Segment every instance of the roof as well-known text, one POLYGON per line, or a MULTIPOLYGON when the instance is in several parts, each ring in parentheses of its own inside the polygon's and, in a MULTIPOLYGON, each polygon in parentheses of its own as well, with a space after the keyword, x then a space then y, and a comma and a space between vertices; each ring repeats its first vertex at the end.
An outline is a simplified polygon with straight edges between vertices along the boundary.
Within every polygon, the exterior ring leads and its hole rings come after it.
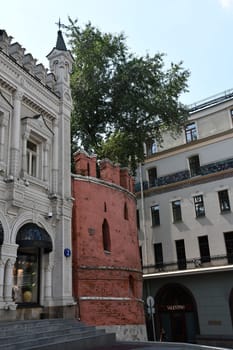
POLYGON ((60 50, 67 51, 67 50, 63 37, 61 30, 59 30, 58 33, 56 47, 56 49, 60 50))

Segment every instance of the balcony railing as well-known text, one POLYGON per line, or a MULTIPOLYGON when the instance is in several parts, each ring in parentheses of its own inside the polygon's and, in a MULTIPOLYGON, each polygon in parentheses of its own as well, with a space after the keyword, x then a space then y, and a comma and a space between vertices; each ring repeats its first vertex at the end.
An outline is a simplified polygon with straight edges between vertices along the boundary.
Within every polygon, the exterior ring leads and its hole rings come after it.
POLYGON ((233 98, 233 89, 230 89, 223 92, 217 94, 210 97, 197 102, 188 106, 188 108, 190 113, 207 108, 208 107, 213 106, 233 98))
POLYGON ((200 269, 202 268, 213 267, 226 266, 230 264, 232 264, 233 259, 233 255, 218 255, 216 256, 208 256, 208 259, 204 259, 207 257, 199 257, 190 259, 186 259, 181 265, 180 261, 164 262, 159 262, 159 264, 143 266, 143 274, 159 273, 164 272, 169 272, 181 270, 186 270, 198 268, 200 269))
MULTIPOLYGON (((157 187, 170 184, 175 183, 186 180, 192 178, 192 177, 189 170, 184 170, 175 173, 160 177, 159 177, 152 182, 144 181, 142 185, 143 185, 143 190, 146 190, 153 187, 157 187)), ((230 158, 225 160, 217 162, 207 164, 200 166, 200 175, 197 176, 204 176, 210 174, 220 172, 229 169, 233 169, 233 158, 230 158)), ((140 192, 141 188, 141 184, 136 182, 135 187, 135 192, 140 192)))

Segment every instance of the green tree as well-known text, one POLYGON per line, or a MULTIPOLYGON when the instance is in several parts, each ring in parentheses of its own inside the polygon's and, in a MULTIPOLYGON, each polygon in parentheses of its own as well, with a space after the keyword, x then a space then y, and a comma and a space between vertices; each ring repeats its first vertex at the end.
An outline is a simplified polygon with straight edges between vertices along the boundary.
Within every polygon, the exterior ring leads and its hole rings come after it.
POLYGON ((72 116, 72 122, 71 126, 72 132, 73 151, 81 144, 86 150, 93 151, 100 157, 106 157, 130 168, 134 172, 138 163, 144 160, 143 144, 146 140, 155 138, 158 143, 162 141, 162 135, 165 130, 175 133, 179 132, 187 119, 188 113, 187 109, 179 100, 181 94, 187 90, 187 80, 190 73, 182 67, 182 62, 175 64, 171 63, 169 68, 165 70, 164 54, 158 53, 151 57, 147 55, 143 57, 138 57, 129 52, 124 35, 103 33, 88 22, 83 29, 77 24, 77 20, 73 21, 69 18, 69 24, 66 29, 70 40, 71 48, 75 61, 71 78, 71 86, 74 106, 72 116))

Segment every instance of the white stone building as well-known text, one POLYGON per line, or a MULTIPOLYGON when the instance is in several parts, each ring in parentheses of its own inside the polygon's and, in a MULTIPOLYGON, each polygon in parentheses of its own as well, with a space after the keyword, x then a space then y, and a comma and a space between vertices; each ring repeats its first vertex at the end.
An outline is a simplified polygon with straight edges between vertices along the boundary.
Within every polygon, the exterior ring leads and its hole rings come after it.
POLYGON ((12 37, 8 36, 5 30, 0 30, 0 319, 17 319, 51 317, 64 317, 73 313, 74 309, 74 302, 72 297, 71 256, 71 216, 72 204, 70 180, 70 116, 72 104, 69 80, 73 59, 70 52, 66 48, 61 32, 59 29, 56 46, 47 56, 50 67, 50 73, 42 64, 38 64, 30 53, 25 53, 25 49, 18 42, 12 43, 12 37))
POLYGON ((146 146, 147 157, 143 165, 139 168, 136 186, 138 203, 139 225, 139 237, 143 264, 144 292, 145 301, 150 295, 155 304, 154 323, 148 315, 148 328, 149 338, 153 340, 153 333, 159 340, 161 328, 164 328, 167 341, 196 342, 214 344, 233 344, 233 189, 233 90, 191 106, 189 120, 181 135, 175 138, 164 134, 163 148, 152 142, 146 146))

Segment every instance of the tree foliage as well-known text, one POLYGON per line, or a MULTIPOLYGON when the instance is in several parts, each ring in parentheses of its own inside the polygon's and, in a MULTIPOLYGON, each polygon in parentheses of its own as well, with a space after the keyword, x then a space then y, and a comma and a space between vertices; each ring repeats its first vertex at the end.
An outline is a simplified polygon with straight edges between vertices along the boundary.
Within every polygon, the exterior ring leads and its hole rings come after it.
POLYGON ((67 27, 67 35, 69 36, 71 48, 75 61, 71 78, 71 87, 74 106, 72 116, 72 132, 73 150, 80 144, 87 150, 93 151, 100 157, 106 157, 113 161, 119 162, 122 166, 129 166, 134 172, 138 162, 143 161, 144 157, 143 144, 146 140, 155 138, 158 143, 162 141, 162 135, 165 130, 175 133, 179 132, 187 119, 188 113, 186 107, 179 102, 180 95, 187 90, 187 80, 190 73, 182 67, 182 62, 175 64, 171 63, 169 68, 165 70, 164 55, 160 53, 151 56, 138 57, 129 52, 124 34, 117 34, 103 33, 88 22, 83 29, 77 24, 77 20, 73 21, 69 19, 70 23, 67 27))

